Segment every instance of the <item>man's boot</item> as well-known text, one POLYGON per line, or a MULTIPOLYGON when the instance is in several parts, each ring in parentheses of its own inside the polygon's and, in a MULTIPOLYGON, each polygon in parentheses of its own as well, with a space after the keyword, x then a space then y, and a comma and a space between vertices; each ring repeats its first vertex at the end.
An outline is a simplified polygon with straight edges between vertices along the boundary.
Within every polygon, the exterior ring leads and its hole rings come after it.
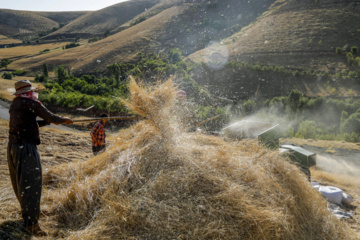
POLYGON ((31 234, 31 235, 38 236, 47 236, 47 233, 41 229, 42 228, 38 225, 40 224, 36 224, 34 225, 25 227, 25 230, 31 234))

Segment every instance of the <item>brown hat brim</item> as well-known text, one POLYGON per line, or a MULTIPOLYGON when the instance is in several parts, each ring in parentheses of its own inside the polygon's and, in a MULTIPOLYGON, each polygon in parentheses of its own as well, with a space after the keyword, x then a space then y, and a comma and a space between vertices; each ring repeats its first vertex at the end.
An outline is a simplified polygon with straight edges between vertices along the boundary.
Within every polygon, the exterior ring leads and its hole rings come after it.
POLYGON ((30 86, 32 87, 29 87, 19 90, 12 94, 10 95, 17 95, 27 92, 36 90, 39 88, 34 87, 30 86))

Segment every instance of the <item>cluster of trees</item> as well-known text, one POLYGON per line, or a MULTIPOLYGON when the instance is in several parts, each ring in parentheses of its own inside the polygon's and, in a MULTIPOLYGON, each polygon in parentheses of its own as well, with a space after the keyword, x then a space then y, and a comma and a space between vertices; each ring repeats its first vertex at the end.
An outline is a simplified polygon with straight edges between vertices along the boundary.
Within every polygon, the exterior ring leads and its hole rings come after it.
MULTIPOLYGON (((295 77, 314 76, 329 77, 333 75, 330 72, 326 71, 319 71, 303 70, 303 71, 288 69, 282 66, 275 66, 255 64, 251 64, 244 62, 240 62, 242 63, 230 61, 227 64, 227 66, 237 69, 242 68, 249 69, 257 71, 264 71, 277 72, 282 73, 291 74, 295 77)), ((354 57, 351 53, 347 53, 347 57, 350 64, 355 66, 354 70, 344 70, 340 72, 335 73, 334 77, 341 79, 355 79, 360 78, 360 68, 355 67, 360 65, 360 57, 354 57)))
POLYGON ((126 97, 127 90, 125 82, 120 84, 115 83, 114 78, 108 77, 97 78, 92 75, 84 75, 80 77, 76 77, 72 75, 62 66, 56 67, 55 72, 57 79, 50 79, 48 67, 45 63, 43 66, 43 74, 35 76, 35 81, 44 83, 46 90, 40 92, 39 100, 46 104, 54 106, 58 106, 66 108, 80 106, 84 106, 86 107, 94 105, 96 109, 115 111, 124 111, 123 107, 120 103, 119 97, 126 97))
POLYGON ((283 129, 287 129, 284 136, 290 137, 307 138, 327 140, 343 140, 351 142, 356 142, 360 141, 360 99, 350 98, 344 99, 322 98, 324 97, 312 98, 306 97, 300 92, 296 90, 292 90, 288 96, 277 97, 261 102, 253 100, 247 100, 242 102, 235 107, 236 114, 244 117, 255 116, 263 120, 265 119, 270 122, 276 122, 282 125, 283 129))
POLYGON ((165 54, 158 54, 150 53, 146 54, 138 53, 137 63, 120 63, 109 65, 104 73, 99 77, 92 75, 84 75, 80 77, 73 76, 68 69, 63 66, 57 66, 54 70, 57 79, 49 79, 49 67, 45 64, 43 65, 42 74, 36 76, 35 81, 43 83, 46 88, 45 91, 40 92, 40 100, 46 104, 64 107, 71 107, 80 106, 87 107, 93 105, 95 109, 114 111, 126 111, 121 104, 119 98, 128 98, 127 80, 130 75, 150 83, 163 80, 168 79, 170 75, 176 75, 181 81, 180 87, 185 90, 195 99, 202 99, 204 104, 206 98, 209 98, 208 94, 198 86, 188 73, 192 70, 190 65, 182 60, 182 52, 178 49, 171 49, 165 54))
MULTIPOLYGON (((231 107, 222 105, 211 97, 205 90, 198 85, 190 75, 196 66, 182 60, 182 52, 178 49, 171 49, 166 53, 156 54, 152 53, 144 54, 138 53, 136 63, 118 63, 107 66, 107 70, 99 76, 85 75, 78 77, 73 76, 68 69, 62 66, 55 67, 56 79, 48 79, 49 71, 47 65, 43 66, 42 75, 36 76, 36 81, 43 82, 47 90, 40 92, 40 100, 46 104, 64 107, 87 107, 94 105, 95 109, 111 111, 126 111, 119 98, 128 98, 127 80, 130 75, 149 83, 165 80, 171 75, 177 76, 179 87, 187 92, 190 99, 196 103, 196 113, 199 121, 215 116, 221 116, 205 125, 209 130, 218 130, 230 121, 231 115, 245 117, 256 114, 264 119, 284 124, 288 127, 287 121, 292 123, 285 136, 294 137, 333 140, 344 140, 353 142, 360 141, 360 99, 351 98, 347 99, 311 98, 304 96, 301 92, 294 90, 290 92, 288 96, 276 97, 265 101, 247 100, 237 104, 233 104, 231 107)), ((286 71, 280 67, 268 67, 275 71, 286 71)), ((258 67, 242 63, 241 67, 258 67)), ((268 70, 265 65, 258 70, 268 70)))

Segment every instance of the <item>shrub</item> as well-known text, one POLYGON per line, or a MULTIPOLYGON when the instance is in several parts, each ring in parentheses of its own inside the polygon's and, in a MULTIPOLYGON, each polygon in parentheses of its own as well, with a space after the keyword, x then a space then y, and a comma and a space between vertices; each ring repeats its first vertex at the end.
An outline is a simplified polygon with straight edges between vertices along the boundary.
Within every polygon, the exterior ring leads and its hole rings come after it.
POLYGON ((24 76, 27 72, 23 70, 17 70, 15 71, 11 74, 18 76, 24 76))
POLYGON ((97 37, 92 37, 94 38, 90 38, 88 41, 88 43, 90 43, 94 42, 99 41, 99 38, 97 37))
POLYGON ((66 45, 65 44, 65 49, 67 49, 77 47, 81 45, 77 43, 71 43, 66 45))
POLYGON ((5 79, 11 80, 13 77, 12 73, 6 72, 1 76, 5 79))
POLYGON ((354 132, 359 133, 360 131, 360 113, 358 112, 351 114, 346 120, 341 123, 341 127, 340 129, 342 133, 350 133, 354 132))
POLYGON ((338 47, 337 47, 335 52, 337 53, 335 54, 342 54, 343 52, 342 48, 338 47))
POLYGON ((253 100, 248 100, 243 102, 242 107, 244 114, 248 115, 252 113, 254 113, 257 108, 257 102, 253 100))
POLYGON ((296 76, 294 77, 300 76, 300 72, 298 70, 294 70, 296 71, 293 71, 293 76, 296 76))
POLYGON ((314 121, 305 120, 299 124, 299 129, 297 133, 296 132, 295 137, 299 138, 303 138, 307 139, 312 138, 310 139, 315 139, 317 135, 316 133, 317 131, 316 125, 314 121))
POLYGON ((7 68, 7 67, 12 61, 6 58, 2 59, 1 58, 0 67, 3 67, 7 68))
POLYGON ((45 49, 41 51, 40 50, 40 54, 45 53, 50 51, 50 49, 45 49))
POLYGON ((343 139, 348 142, 353 142, 355 143, 359 141, 359 139, 360 139, 358 134, 354 132, 353 131, 350 135, 350 133, 346 133, 343 135, 343 139))
POLYGON ((46 82, 47 81, 47 77, 38 75, 36 75, 34 80, 36 81, 34 82, 46 82))
POLYGON ((146 20, 146 17, 144 16, 142 16, 138 18, 134 21, 130 23, 130 26, 133 26, 142 22, 146 20))
POLYGON ((357 46, 353 46, 352 48, 351 46, 351 52, 352 54, 356 54, 358 51, 358 47, 357 46))
POLYGON ((350 64, 354 64, 355 62, 355 60, 352 53, 350 52, 349 51, 346 55, 347 59, 350 64))

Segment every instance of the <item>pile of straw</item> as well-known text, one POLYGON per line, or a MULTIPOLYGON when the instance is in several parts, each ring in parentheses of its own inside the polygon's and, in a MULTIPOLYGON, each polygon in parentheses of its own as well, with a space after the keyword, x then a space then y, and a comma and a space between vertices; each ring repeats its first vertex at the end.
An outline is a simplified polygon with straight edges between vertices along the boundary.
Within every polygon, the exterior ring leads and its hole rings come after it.
POLYGON ((52 201, 56 205, 53 210, 59 224, 59 228, 67 229, 70 238, 95 239, 226 239, 358 239, 357 235, 346 225, 333 217, 326 207, 327 203, 294 165, 290 164, 277 153, 263 148, 253 141, 229 142, 219 138, 198 133, 187 133, 178 128, 171 110, 174 103, 176 88, 171 80, 152 88, 141 87, 132 78, 130 84, 131 100, 125 104, 133 111, 147 118, 128 129, 120 131, 114 145, 104 153, 84 162, 64 165, 52 169, 44 177, 47 181, 48 192, 46 201, 52 201))

